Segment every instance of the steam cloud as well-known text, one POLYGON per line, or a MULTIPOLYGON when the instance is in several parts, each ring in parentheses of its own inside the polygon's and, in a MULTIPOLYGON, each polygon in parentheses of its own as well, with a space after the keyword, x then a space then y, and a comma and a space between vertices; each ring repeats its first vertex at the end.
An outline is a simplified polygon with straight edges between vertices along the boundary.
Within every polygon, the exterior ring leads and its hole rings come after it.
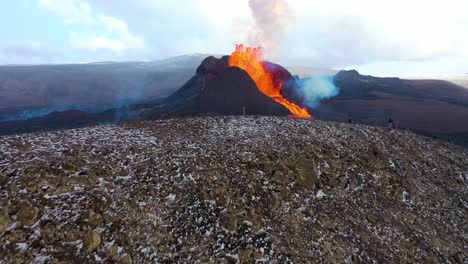
POLYGON ((322 76, 316 77, 302 79, 298 81, 298 83, 305 98, 305 102, 309 107, 314 108, 318 107, 321 100, 330 98, 335 96, 339 94, 339 88, 334 84, 333 80, 333 76, 322 76))
POLYGON ((264 48, 267 56, 272 57, 277 52, 284 33, 290 22, 293 17, 293 14, 286 0, 249 0, 249 4, 255 23, 249 37, 249 44, 253 46, 260 46, 264 48))
MULTIPOLYGON (((252 46, 260 46, 264 48, 264 52, 267 57, 272 58, 278 51, 286 30, 294 16, 294 15, 286 0, 249 0, 249 4, 255 23, 249 37, 249 44, 252 46)), ((301 91, 305 98, 305 102, 309 107, 314 108, 318 107, 321 100, 330 98, 339 94, 339 89, 334 85, 332 76, 323 76, 321 77, 316 77, 303 79, 298 81, 301 91)))

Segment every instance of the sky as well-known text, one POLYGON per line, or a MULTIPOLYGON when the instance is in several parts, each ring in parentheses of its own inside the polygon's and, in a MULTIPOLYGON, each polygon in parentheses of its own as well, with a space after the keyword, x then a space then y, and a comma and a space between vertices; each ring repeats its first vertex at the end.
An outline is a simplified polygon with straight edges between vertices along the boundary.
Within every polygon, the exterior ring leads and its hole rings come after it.
POLYGON ((265 58, 284 65, 319 67, 339 69, 356 69, 362 73, 383 76, 406 75, 459 74, 468 73, 468 0, 395 0, 391 1, 373 0, 155 0, 19 0, 0 0, 0 19, 2 40, 0 44, 0 64, 23 64, 80 63, 101 61, 155 60, 191 53, 230 54, 238 43, 265 47, 265 58))

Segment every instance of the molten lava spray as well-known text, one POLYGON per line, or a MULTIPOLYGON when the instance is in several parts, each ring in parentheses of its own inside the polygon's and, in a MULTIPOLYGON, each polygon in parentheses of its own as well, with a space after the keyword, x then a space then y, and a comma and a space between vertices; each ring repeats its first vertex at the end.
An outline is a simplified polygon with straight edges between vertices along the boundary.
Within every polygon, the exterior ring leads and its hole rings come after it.
POLYGON ((262 62, 262 48, 252 48, 248 47, 244 48, 245 47, 241 44, 236 46, 236 50, 231 55, 229 61, 229 66, 233 66, 238 67, 246 71, 254 81, 261 92, 287 108, 291 112, 293 117, 302 118, 311 118, 311 116, 307 109, 299 106, 289 101, 281 95, 281 90, 283 86, 283 82, 275 82, 273 74, 266 70, 262 62))

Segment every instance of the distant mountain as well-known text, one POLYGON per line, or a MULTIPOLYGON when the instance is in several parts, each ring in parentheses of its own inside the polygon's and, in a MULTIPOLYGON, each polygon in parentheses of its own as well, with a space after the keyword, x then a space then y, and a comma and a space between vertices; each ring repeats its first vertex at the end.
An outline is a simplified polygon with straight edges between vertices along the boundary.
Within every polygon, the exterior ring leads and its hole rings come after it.
POLYGON ((194 70, 207 55, 201 54, 190 54, 158 61, 110 62, 102 62, 82 64, 47 65, 15 66, 0 66, 0 97, 2 101, 0 108, 0 120, 26 118, 43 115, 56 110, 61 111, 69 109, 77 109, 96 112, 111 107, 119 106, 127 102, 135 102, 143 99, 147 101, 152 99, 163 98, 171 94, 193 76, 194 70))
MULTIPOLYGON (((234 115, 242 113, 242 106, 246 106, 246 114, 282 115, 284 110, 270 105, 255 89, 250 79, 242 71, 230 70, 224 73, 226 67, 225 58, 219 59, 212 57, 203 60, 205 55, 195 54, 176 57, 161 61, 145 62, 106 62, 86 64, 35 66, 8 66, 0 67, 0 97, 2 101, 0 116, 23 111, 25 107, 30 111, 36 111, 30 106, 42 107, 67 104, 78 104, 73 110, 81 110, 79 114, 66 108, 58 109, 51 107, 49 112, 36 112, 42 116, 19 122, 0 122, 0 134, 7 134, 92 125, 118 121, 194 115, 234 115)), ((318 108, 311 111, 315 119, 359 123, 378 126, 387 126, 389 119, 393 119, 393 125, 427 135, 453 141, 462 145, 468 146, 468 89, 448 81, 431 79, 418 80, 414 79, 408 80, 397 78, 382 78, 362 75, 353 70, 339 72, 333 76, 334 83, 341 89, 339 95, 330 99, 322 101, 318 108)), ((287 88, 296 83, 287 81, 282 94, 293 102, 301 104, 301 98, 293 93, 297 88, 287 88)), ((285 80, 293 79, 288 71, 281 67, 285 80)))
MULTIPOLYGON (((211 55, 207 54, 194 53, 155 61, 129 61, 125 62, 109 61, 80 64, 34 65, 10 65, 0 66, 0 97, 3 101, 0 107, 0 121, 19 120, 42 116, 55 111, 63 111, 74 109, 97 113, 107 109, 140 102, 149 102, 169 96, 173 93, 192 77, 196 69, 203 59, 211 55)), ((287 68, 293 75, 297 75, 302 78, 307 77, 325 75, 332 75, 337 72, 331 69, 300 66, 292 66, 287 68)))
POLYGON ((407 80, 396 78, 381 78, 361 75, 356 71, 340 71, 334 78, 334 82, 340 89, 340 95, 321 102, 321 106, 312 113, 318 119, 344 122, 351 121, 365 124, 382 126, 387 125, 390 117, 393 121, 395 126, 412 130, 419 133, 451 140, 459 143, 468 146, 468 89, 447 81, 435 80, 407 80))
POLYGON ((403 78, 414 80, 442 80, 450 82, 464 87, 468 89, 468 75, 462 74, 452 75, 440 74, 442 75, 438 75, 418 76, 406 76, 403 78))

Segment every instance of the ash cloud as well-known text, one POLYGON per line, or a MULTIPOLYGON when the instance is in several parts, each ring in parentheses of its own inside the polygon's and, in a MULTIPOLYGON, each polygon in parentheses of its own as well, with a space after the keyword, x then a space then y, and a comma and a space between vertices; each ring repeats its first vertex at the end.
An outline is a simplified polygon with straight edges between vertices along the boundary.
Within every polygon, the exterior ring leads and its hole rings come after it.
POLYGON ((278 51, 281 40, 288 26, 293 18, 293 13, 286 0, 249 0, 249 4, 255 24, 250 33, 249 39, 250 45, 257 46, 262 46, 265 50, 267 56, 270 57, 274 56, 278 51))

